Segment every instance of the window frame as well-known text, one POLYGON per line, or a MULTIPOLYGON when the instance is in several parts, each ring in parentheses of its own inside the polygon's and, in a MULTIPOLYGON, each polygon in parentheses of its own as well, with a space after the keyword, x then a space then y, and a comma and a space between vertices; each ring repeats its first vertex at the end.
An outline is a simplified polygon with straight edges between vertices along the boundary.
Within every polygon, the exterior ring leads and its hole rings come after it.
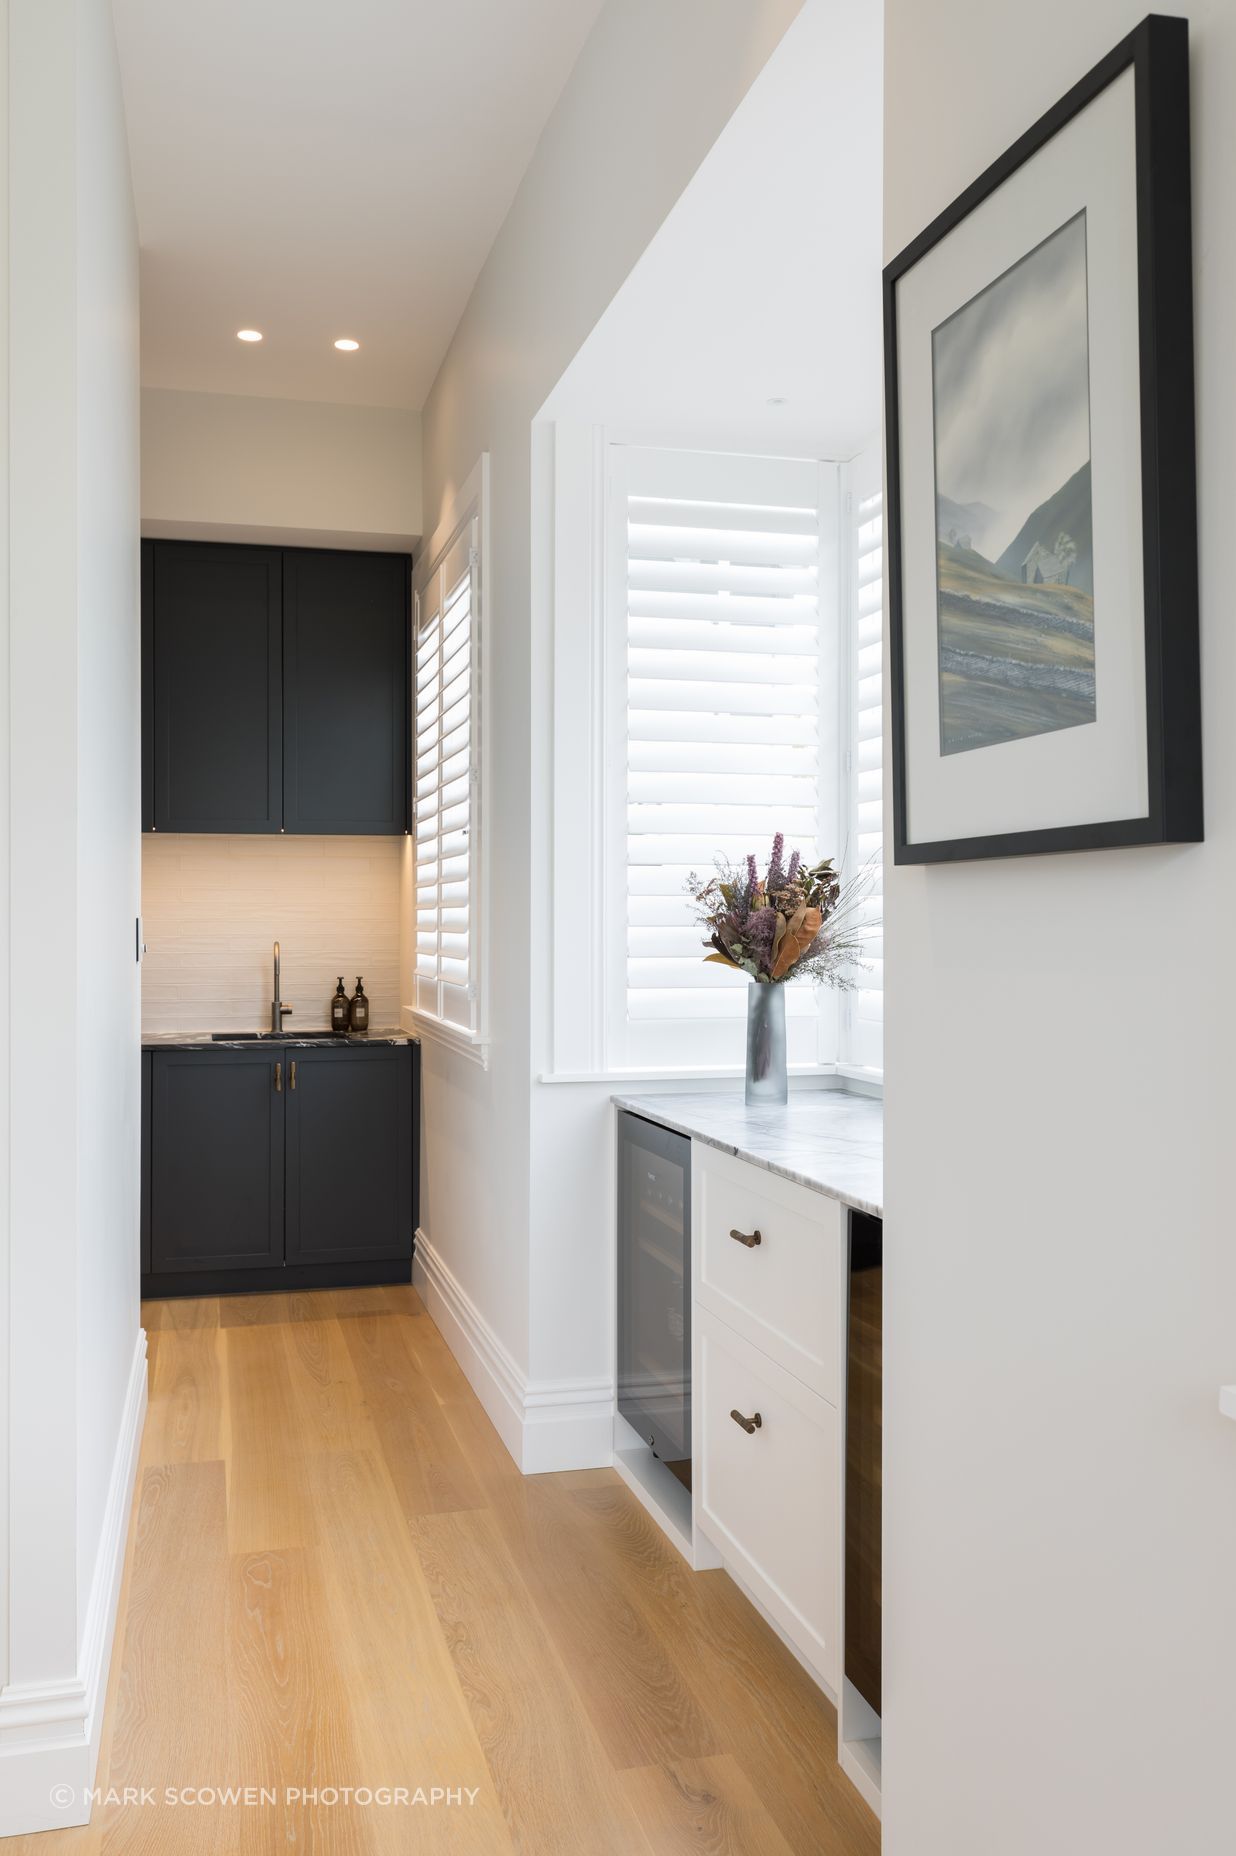
POLYGON ((409 663, 411 728, 410 735, 412 813, 410 836, 410 918, 405 973, 411 1002, 402 1011, 405 1028, 427 1035, 487 1068, 489 1059, 490 935, 489 931, 490 699, 489 640, 492 616, 489 604, 489 453, 484 453, 454 498, 414 567, 409 663), (472 1026, 466 1027, 421 1005, 418 1000, 416 883, 418 810, 417 803, 416 660, 422 601, 433 580, 470 530, 470 679, 468 923, 468 994, 473 1005, 472 1026))
MULTIPOLYGON (((841 579, 840 470, 833 461, 718 452, 684 447, 632 445, 606 434, 601 520, 603 561, 599 651, 602 736, 607 743, 601 795, 603 875, 599 886, 602 942, 599 981, 604 998, 600 1046, 604 1074, 662 1077, 684 1074, 723 1076, 741 1074, 741 1014, 632 1022, 627 1015, 627 805, 628 593, 626 531, 631 458, 654 453, 694 459, 702 465, 698 487, 706 493, 713 470, 724 476, 748 456, 753 466, 782 463, 815 470, 815 503, 819 517, 817 601, 818 643, 818 706, 817 827, 820 843, 835 843, 840 853, 844 803, 842 704, 847 687, 842 660, 846 607, 841 579), (667 1061, 669 1051, 688 1048, 687 1060, 667 1061)), ((840 1057, 841 1017, 834 989, 816 987, 814 1013, 801 1016, 814 1019, 813 1055, 790 1063, 792 1075, 834 1074, 840 1057)))
MULTIPOLYGON (((848 461, 843 468, 841 494, 845 551, 843 684, 845 744, 843 758, 846 873, 852 877, 858 874, 859 761, 858 630, 860 509, 864 501, 883 492, 882 454, 878 441, 848 461)), ((858 1022, 855 994, 846 994, 842 1004, 837 1071, 847 1079, 883 1087, 883 1022, 878 1036, 858 1022)), ((886 729, 882 729, 881 768, 882 790, 881 842, 882 861, 887 833, 887 778, 886 729)), ((887 665, 887 605, 882 598, 882 673, 887 665)))

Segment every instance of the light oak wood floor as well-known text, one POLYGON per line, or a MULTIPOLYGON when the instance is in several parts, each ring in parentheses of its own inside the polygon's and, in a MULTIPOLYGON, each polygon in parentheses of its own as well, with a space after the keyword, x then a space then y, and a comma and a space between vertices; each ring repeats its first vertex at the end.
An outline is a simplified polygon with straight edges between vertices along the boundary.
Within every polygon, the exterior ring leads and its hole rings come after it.
POLYGON ((12 1840, 4 1856, 296 1852, 553 1856, 672 1856, 689 1850, 755 1856, 876 1856, 879 1827, 835 1766, 835 1713, 723 1572, 689 1572, 611 1470, 522 1478, 411 1288, 150 1303, 150 1395, 97 1783, 112 1790, 87 1828, 12 1840), (249 1786, 255 1803, 168 1802, 168 1789, 249 1786), (332 1799, 348 1787, 368 1789, 375 1801, 332 1799))

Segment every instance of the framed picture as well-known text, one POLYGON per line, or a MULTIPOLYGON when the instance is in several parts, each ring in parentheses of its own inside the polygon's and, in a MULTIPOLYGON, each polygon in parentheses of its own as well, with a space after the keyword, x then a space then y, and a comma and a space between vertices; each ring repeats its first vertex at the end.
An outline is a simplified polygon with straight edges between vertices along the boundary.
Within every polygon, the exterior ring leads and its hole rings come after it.
POLYGON ((1193 381, 1187 21, 1151 15, 887 266, 884 276, 887 449, 886 569, 890 616, 895 862, 912 863, 1202 839, 1202 801, 1193 381))

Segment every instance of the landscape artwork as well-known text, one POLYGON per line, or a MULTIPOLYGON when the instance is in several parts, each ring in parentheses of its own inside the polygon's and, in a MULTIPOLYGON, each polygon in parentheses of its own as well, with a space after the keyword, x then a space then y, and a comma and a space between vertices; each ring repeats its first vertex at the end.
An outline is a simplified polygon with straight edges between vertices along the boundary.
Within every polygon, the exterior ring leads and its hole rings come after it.
POLYGON ((1086 214, 1083 210, 932 331, 941 754, 955 754, 1092 723, 1096 715, 1087 288, 1086 214))

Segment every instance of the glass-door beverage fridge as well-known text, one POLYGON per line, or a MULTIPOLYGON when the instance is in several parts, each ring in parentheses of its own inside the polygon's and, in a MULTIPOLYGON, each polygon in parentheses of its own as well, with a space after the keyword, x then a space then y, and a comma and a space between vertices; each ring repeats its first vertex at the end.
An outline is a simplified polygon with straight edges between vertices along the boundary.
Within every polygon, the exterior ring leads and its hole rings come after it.
POLYGON ((690 1139, 622 1110, 618 1115, 618 1409, 622 1416, 689 1489, 690 1485, 691 1427, 690 1139))

